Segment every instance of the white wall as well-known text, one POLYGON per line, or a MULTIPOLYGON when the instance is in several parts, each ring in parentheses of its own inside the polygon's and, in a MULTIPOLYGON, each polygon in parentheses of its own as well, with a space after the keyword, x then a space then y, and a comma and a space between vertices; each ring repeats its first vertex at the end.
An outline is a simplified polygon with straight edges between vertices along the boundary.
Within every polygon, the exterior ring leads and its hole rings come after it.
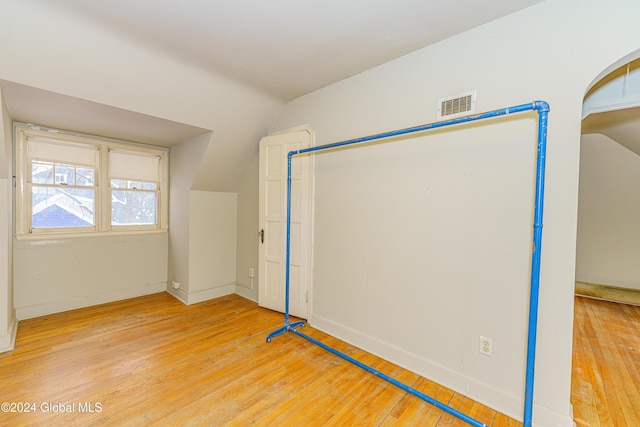
POLYGON ((170 189, 169 270, 168 291, 187 304, 195 303, 235 292, 238 203, 236 193, 197 191, 191 190, 198 166, 207 148, 212 142, 212 132, 172 147, 170 155, 171 185, 170 189), (173 281, 180 282, 180 288, 175 290, 172 286, 173 281))
MULTIPOLYGON (((313 325, 382 355, 516 418, 522 418, 527 311, 530 262, 535 141, 534 119, 528 116, 484 126, 473 126, 448 135, 440 131, 431 136, 359 150, 317 155, 316 170, 313 325), (479 335, 493 337, 494 355, 490 358, 478 353, 479 335)), ((274 127, 274 132, 308 122, 315 130, 319 144, 435 121, 437 99, 477 88, 479 112, 542 99, 551 104, 541 283, 534 422, 538 426, 571 426, 570 390, 581 111, 583 96, 594 79, 621 58, 639 49, 640 29, 634 22, 640 14, 640 4, 634 1, 595 1, 551 0, 424 49, 288 103, 274 127)))
POLYGON ((13 202, 11 195, 12 189, 12 166, 11 162, 12 156, 12 128, 11 121, 8 115, 4 97, 0 89, 0 134, 0 200, 7 201, 0 209, 0 352, 11 349, 14 342, 17 324, 13 304, 12 218, 13 202))
POLYGON ((14 276, 16 317, 22 319, 147 294, 164 291, 167 285, 168 233, 158 233, 123 236, 110 236, 54 239, 44 240, 19 240, 14 242, 14 276))
POLYGON ((636 289, 640 289, 640 228, 638 224, 640 216, 640 157, 615 141, 602 134, 582 135, 581 152, 576 277, 577 281, 636 289))
POLYGON ((256 155, 251 167, 243 181, 238 192, 237 243, 236 293, 257 302, 258 298, 258 282, 259 278, 258 257, 258 249, 256 245, 258 241, 258 223, 259 223, 257 202, 259 197, 259 156, 256 155), (248 274, 249 268, 254 268, 254 277, 250 278, 248 274))
POLYGON ((189 231, 190 215, 190 195, 197 168, 208 145, 213 135, 209 133, 174 146, 170 151, 170 159, 169 228, 168 291, 178 298, 186 302, 186 292, 189 288, 189 269, 190 235, 189 231), (183 290, 176 290, 171 286, 174 281, 179 282, 183 290))
POLYGON ((232 293, 235 289, 236 259, 237 203, 237 195, 233 193, 224 193, 197 191, 191 191, 190 197, 189 246, 189 279, 186 302, 190 304, 232 293))
MULTIPOLYGON (((257 142, 268 130, 282 106, 282 101, 228 79, 168 56, 141 43, 134 42, 80 15, 76 16, 52 3, 35 1, 3 1, 0 17, 0 79, 98 103, 211 130, 196 162, 182 162, 183 171, 172 170, 172 179, 183 174, 189 182, 180 184, 182 193, 172 192, 172 201, 184 202, 183 210, 172 210, 170 215, 176 224, 170 224, 172 248, 171 279, 191 282, 189 275, 200 275, 206 266, 191 266, 188 258, 192 243, 189 234, 189 221, 208 212, 190 212, 189 193, 192 189, 214 191, 236 191, 257 150, 257 142)), ((60 240, 47 245, 25 240, 16 245, 15 274, 16 305, 22 317, 103 301, 109 295, 114 298, 152 291, 168 280, 168 235, 141 238, 60 240), (146 261, 140 273, 128 276, 121 282, 123 274, 116 274, 123 265, 128 270, 134 265, 125 261, 143 252, 146 261), (74 274, 78 266, 87 274, 99 277, 95 284, 84 274, 74 274), (106 256, 106 265, 102 255, 110 250, 118 252, 118 256, 106 256)), ((235 263, 218 274, 206 286, 234 283, 235 279, 235 263), (234 272, 232 278, 226 273, 228 269, 234 272)), ((236 248, 226 237, 224 247, 235 256, 236 248)), ((8 290, 0 288, 1 298, 13 299, 8 290)), ((235 232, 236 220, 222 224, 235 232)), ((2 251, 11 251, 11 246, 0 239, 2 251)), ((3 317, 11 314, 0 304, 0 313, 3 317)), ((209 229, 203 234, 210 235, 217 229, 209 229)))
POLYGON ((259 140, 268 130, 282 106, 282 101, 201 68, 168 56, 163 52, 123 36, 80 14, 76 16, 67 8, 61 7, 54 2, 2 0, 3 12, 0 16, 0 56, 2 63, 0 70, 0 80, 6 80, 119 108, 213 130, 216 143, 208 146, 194 179, 194 189, 213 191, 236 191, 256 151, 253 142, 259 140))

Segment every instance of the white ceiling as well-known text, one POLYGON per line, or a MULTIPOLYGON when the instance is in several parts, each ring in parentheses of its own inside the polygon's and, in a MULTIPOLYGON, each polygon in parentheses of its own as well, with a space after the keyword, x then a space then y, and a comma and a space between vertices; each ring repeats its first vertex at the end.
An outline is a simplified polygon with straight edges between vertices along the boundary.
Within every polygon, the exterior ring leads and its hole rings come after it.
POLYGON ((58 0, 55 6, 77 14, 126 37, 218 74, 223 74, 251 87, 265 91, 287 101, 449 37, 540 2, 543 0, 322 0, 107 0, 58 0))
POLYGON ((635 59, 623 65, 606 75, 591 88, 585 97, 583 108, 582 134, 598 133, 603 134, 617 142, 636 154, 640 155, 640 59, 635 59))
POLYGON ((209 131, 205 129, 93 102, 19 84, 5 81, 2 85, 2 92, 6 100, 10 115, 13 121, 40 125, 58 129, 165 147, 169 147, 177 143, 191 139, 209 131))
POLYGON ((582 125, 582 134, 599 133, 603 134, 617 142, 636 154, 640 155, 640 107, 636 107, 599 113, 590 115, 583 120, 582 125))
MULTIPOLYGON (((538 3, 543 0, 464 0, 446 1, 424 0, 326 0, 233 0, 56 0, 55 9, 76 20, 89 23, 132 43, 141 44, 162 54, 196 66, 216 75, 223 75, 247 87, 267 93, 283 103, 474 27, 538 3)), ((0 81, 10 114, 14 120, 120 139, 170 146, 216 129, 205 129, 6 81, 0 81)), ((639 154, 640 144, 635 136, 640 134, 640 109, 590 115, 584 122, 583 132, 601 132, 639 154)), ((36 4, 51 6, 50 0, 28 0, 36 4)))
MULTIPOLYGON (((54 6, 47 0, 28 0, 36 4, 53 8, 79 22, 88 22, 132 43, 141 44, 164 55, 189 63, 216 75, 221 75, 285 102, 459 33, 540 2, 543 0, 463 0, 447 1, 421 0, 226 0, 57 0, 54 6)), ((203 129, 11 82, 1 82, 10 115, 14 120, 120 139, 170 146, 208 131, 203 129)))

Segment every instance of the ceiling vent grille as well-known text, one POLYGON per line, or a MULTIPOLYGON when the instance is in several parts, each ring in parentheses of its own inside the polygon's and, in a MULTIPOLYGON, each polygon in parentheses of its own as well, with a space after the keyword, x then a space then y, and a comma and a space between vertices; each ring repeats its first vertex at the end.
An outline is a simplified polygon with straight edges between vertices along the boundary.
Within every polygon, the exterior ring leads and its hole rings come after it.
POLYGON ((451 97, 438 99, 438 120, 447 119, 451 119, 468 115, 475 113, 476 95, 476 90, 451 97))

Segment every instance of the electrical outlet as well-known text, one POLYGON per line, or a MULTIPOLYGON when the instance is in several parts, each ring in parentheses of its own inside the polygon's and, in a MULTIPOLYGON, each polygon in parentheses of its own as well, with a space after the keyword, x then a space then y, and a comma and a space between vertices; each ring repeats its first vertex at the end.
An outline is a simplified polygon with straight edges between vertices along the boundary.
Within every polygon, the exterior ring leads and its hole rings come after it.
POLYGON ((248 277, 253 278, 254 278, 254 268, 251 268, 251 266, 248 270, 248 277))
POLYGON ((480 337, 480 346, 479 351, 480 353, 488 356, 492 356, 493 352, 492 343, 492 338, 481 336, 480 337))

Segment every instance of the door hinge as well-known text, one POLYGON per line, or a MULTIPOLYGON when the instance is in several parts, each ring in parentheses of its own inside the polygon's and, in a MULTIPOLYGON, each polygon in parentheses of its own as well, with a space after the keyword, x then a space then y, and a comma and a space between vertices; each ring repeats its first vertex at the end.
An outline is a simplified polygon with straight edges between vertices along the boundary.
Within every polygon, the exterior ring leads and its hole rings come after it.
POLYGON ((309 301, 309 295, 308 291, 306 291, 305 296, 305 302, 308 303, 309 301))

